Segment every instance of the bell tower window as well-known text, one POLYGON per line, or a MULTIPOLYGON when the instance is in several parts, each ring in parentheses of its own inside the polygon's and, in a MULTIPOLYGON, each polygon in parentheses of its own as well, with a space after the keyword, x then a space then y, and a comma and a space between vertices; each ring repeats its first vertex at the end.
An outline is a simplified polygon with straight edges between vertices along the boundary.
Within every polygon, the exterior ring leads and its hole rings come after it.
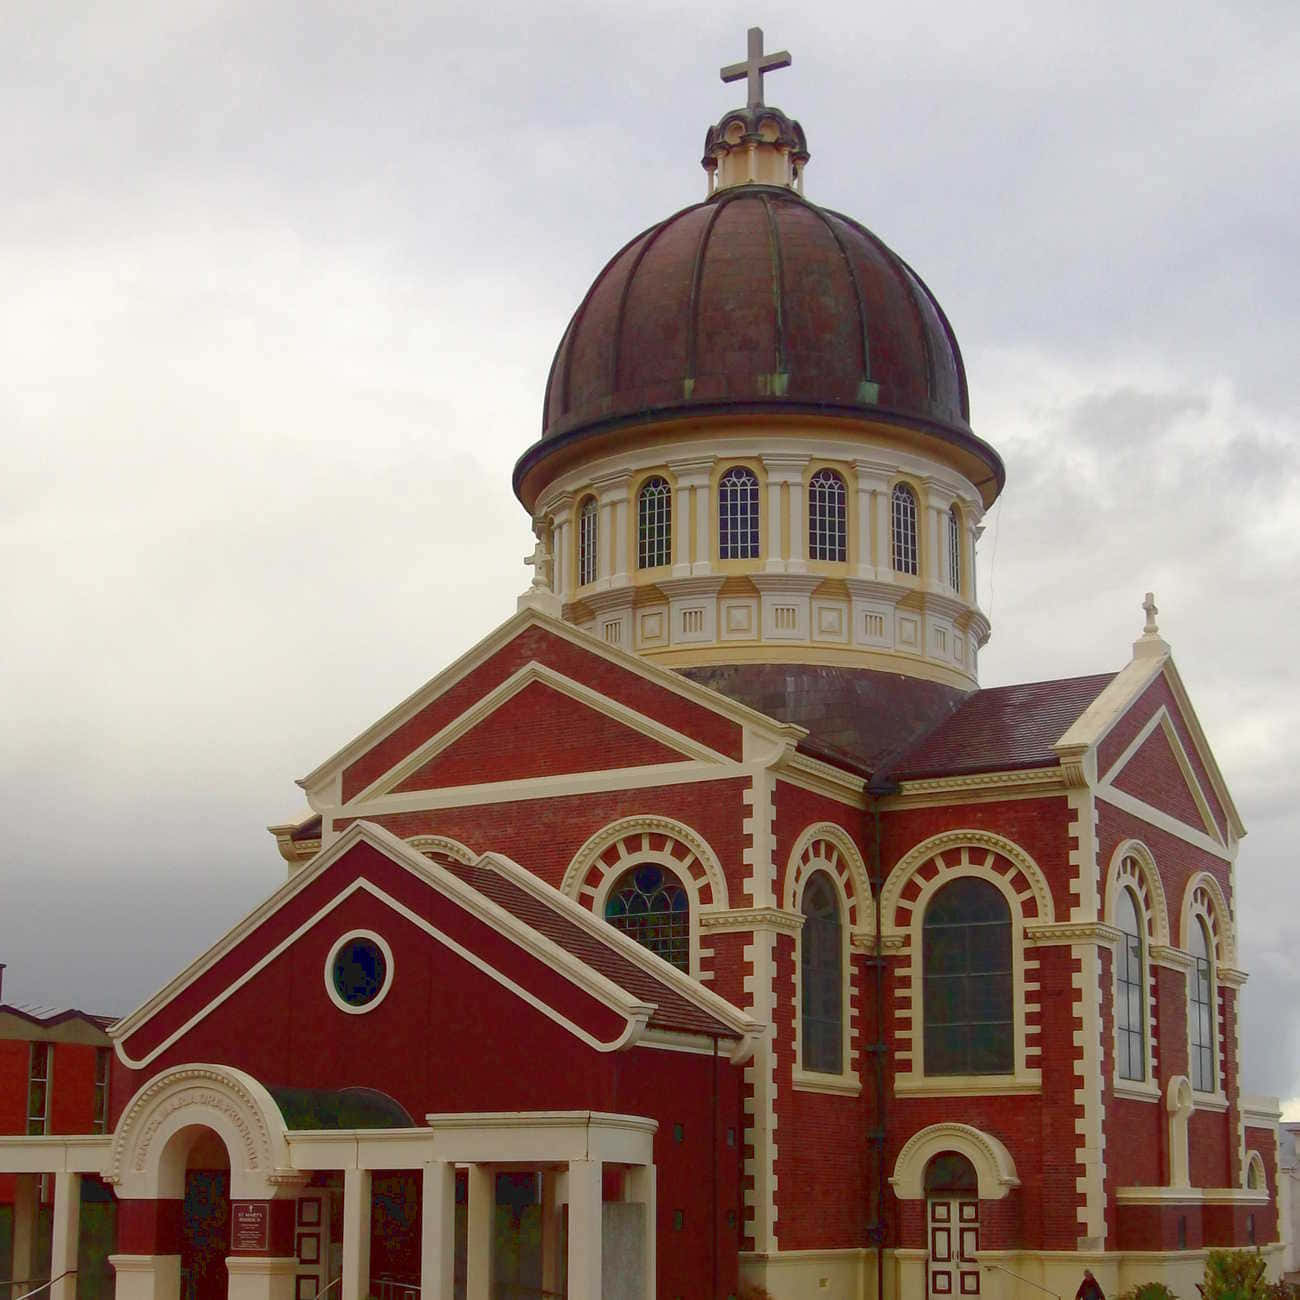
POLYGON ((916 496, 908 485, 899 483, 894 487, 891 496, 892 536, 892 567, 894 571, 914 576, 918 573, 917 514, 916 496))
POLYGON ((756 558, 759 554, 759 485, 756 475, 746 467, 740 466, 729 469, 723 476, 719 485, 719 555, 722 560, 756 558))
POLYGON ((638 496, 638 567, 642 569, 668 565, 671 554, 671 495, 668 483, 661 477, 653 477, 644 484, 638 496))
POLYGON ((961 592, 961 570, 960 517, 955 506, 949 508, 947 519, 947 535, 949 566, 948 576, 950 585, 954 591, 961 592))
POLYGON ((580 507, 578 525, 578 585, 586 585, 595 581, 597 574, 598 513, 597 503, 594 497, 587 497, 580 507))
POLYGON ((847 540, 846 491, 843 479, 834 470, 824 469, 817 472, 810 481, 808 491, 809 559, 842 563, 846 558, 847 540))

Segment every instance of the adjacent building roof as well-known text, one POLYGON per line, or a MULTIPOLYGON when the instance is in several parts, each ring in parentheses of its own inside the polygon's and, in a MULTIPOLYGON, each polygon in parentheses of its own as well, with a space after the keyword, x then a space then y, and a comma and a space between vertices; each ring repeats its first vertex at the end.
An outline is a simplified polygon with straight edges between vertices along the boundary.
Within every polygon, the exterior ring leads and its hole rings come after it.
POLYGON ((951 714, 899 756, 889 767, 889 777, 901 780, 1050 766, 1058 762, 1053 746, 1114 678, 1113 672, 979 690, 966 698, 951 714))

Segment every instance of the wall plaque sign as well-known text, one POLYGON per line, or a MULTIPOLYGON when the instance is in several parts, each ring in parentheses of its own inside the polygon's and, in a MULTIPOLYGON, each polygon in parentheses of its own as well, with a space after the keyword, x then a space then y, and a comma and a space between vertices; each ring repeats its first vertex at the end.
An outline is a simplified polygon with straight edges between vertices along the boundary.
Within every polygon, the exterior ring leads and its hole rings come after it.
POLYGON ((231 1249, 237 1252, 242 1251, 249 1252, 264 1251, 269 1248, 270 1204, 264 1201, 234 1201, 231 1205, 231 1249))

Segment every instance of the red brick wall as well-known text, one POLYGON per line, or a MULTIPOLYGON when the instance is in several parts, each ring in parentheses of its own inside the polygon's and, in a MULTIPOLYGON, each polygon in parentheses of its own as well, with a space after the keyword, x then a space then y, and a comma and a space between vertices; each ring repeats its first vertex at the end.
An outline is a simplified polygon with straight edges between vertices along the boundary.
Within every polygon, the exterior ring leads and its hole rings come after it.
POLYGON ((1190 733, 1165 679, 1162 675, 1155 680, 1110 731, 1098 748, 1098 774, 1104 778, 1114 763, 1162 704, 1168 709, 1175 729, 1189 757, 1190 763, 1205 794, 1214 818, 1222 831, 1227 827, 1224 810, 1213 789, 1207 771, 1196 750, 1190 733))
POLYGON ((1277 1205, 1277 1132, 1273 1129, 1247 1126, 1245 1130, 1245 1144, 1247 1151, 1258 1151, 1263 1163, 1266 1181, 1270 1196, 1269 1206, 1256 1208, 1256 1242, 1261 1243, 1279 1240, 1277 1205))
POLYGON ((54 1043, 52 1047, 52 1091, 50 1099, 49 1132, 56 1134, 74 1134, 92 1132, 95 1058, 96 1048, 90 1045, 71 1043, 54 1043))
POLYGON ((732 758, 741 758, 742 729, 728 719, 537 626, 531 626, 347 767, 343 782, 343 799, 350 799, 524 665, 534 661, 549 665, 559 672, 649 716, 657 718, 732 758))
POLYGON ((1235 1145, 1235 1126, 1230 1126, 1230 1116, 1225 1112, 1211 1111, 1197 1108, 1192 1112, 1188 1128, 1190 1185, 1199 1188, 1222 1188, 1232 1186, 1230 1148, 1235 1145))
MULTIPOLYGON (((620 818, 642 814, 663 815, 679 820, 704 838, 717 855, 727 880, 733 906, 744 904, 740 886, 745 873, 742 857, 746 841, 742 825, 747 812, 742 796, 749 784, 748 779, 729 779, 557 798, 514 801, 451 809, 380 815, 368 818, 402 838, 423 834, 440 834, 459 840, 475 852, 498 851, 508 856, 551 885, 558 887, 572 858, 592 834, 620 818)), ((335 825, 342 830, 351 819, 340 819, 335 825)))
POLYGON ((540 682, 532 682, 509 701, 395 787, 396 791, 413 791, 535 777, 685 761, 686 756, 540 682))
POLYGON ((26 1134, 27 1087, 30 1063, 30 1045, 26 1040, 2 1039, 0 1043, 0 1134, 26 1134))
POLYGON ((1115 778, 1114 785, 1119 789, 1133 795, 1198 830, 1205 830, 1205 824, 1182 770, 1179 766, 1164 730, 1158 727, 1147 739, 1115 778))

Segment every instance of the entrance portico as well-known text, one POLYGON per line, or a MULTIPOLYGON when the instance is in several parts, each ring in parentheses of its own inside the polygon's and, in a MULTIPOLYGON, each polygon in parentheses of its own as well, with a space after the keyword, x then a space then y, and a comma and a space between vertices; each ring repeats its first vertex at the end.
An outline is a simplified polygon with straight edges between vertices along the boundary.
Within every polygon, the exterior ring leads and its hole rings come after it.
POLYGON ((319 1193, 321 1180, 342 1181, 339 1300, 361 1300, 376 1292, 370 1269, 372 1178, 388 1171, 419 1170, 419 1277, 425 1298, 456 1295, 456 1174, 466 1169, 465 1292, 468 1300, 487 1300, 493 1293, 495 1193, 497 1174, 535 1174, 541 1203, 542 1289, 578 1300, 644 1300, 655 1295, 655 1181, 652 1119, 587 1111, 431 1114, 423 1127, 290 1130, 268 1088, 245 1073, 223 1066, 196 1063, 167 1071, 146 1083, 125 1108, 114 1134, 103 1137, 0 1138, 0 1172, 54 1175, 52 1278, 67 1273, 52 1289, 53 1300, 74 1300, 80 1178, 95 1173, 111 1186, 118 1201, 117 1250, 109 1257, 117 1276, 117 1300, 185 1300, 182 1289, 187 1174, 214 1163, 213 1150, 228 1157, 229 1228, 225 1291, 230 1300, 312 1300, 327 1289, 302 1258, 299 1201, 319 1193))

